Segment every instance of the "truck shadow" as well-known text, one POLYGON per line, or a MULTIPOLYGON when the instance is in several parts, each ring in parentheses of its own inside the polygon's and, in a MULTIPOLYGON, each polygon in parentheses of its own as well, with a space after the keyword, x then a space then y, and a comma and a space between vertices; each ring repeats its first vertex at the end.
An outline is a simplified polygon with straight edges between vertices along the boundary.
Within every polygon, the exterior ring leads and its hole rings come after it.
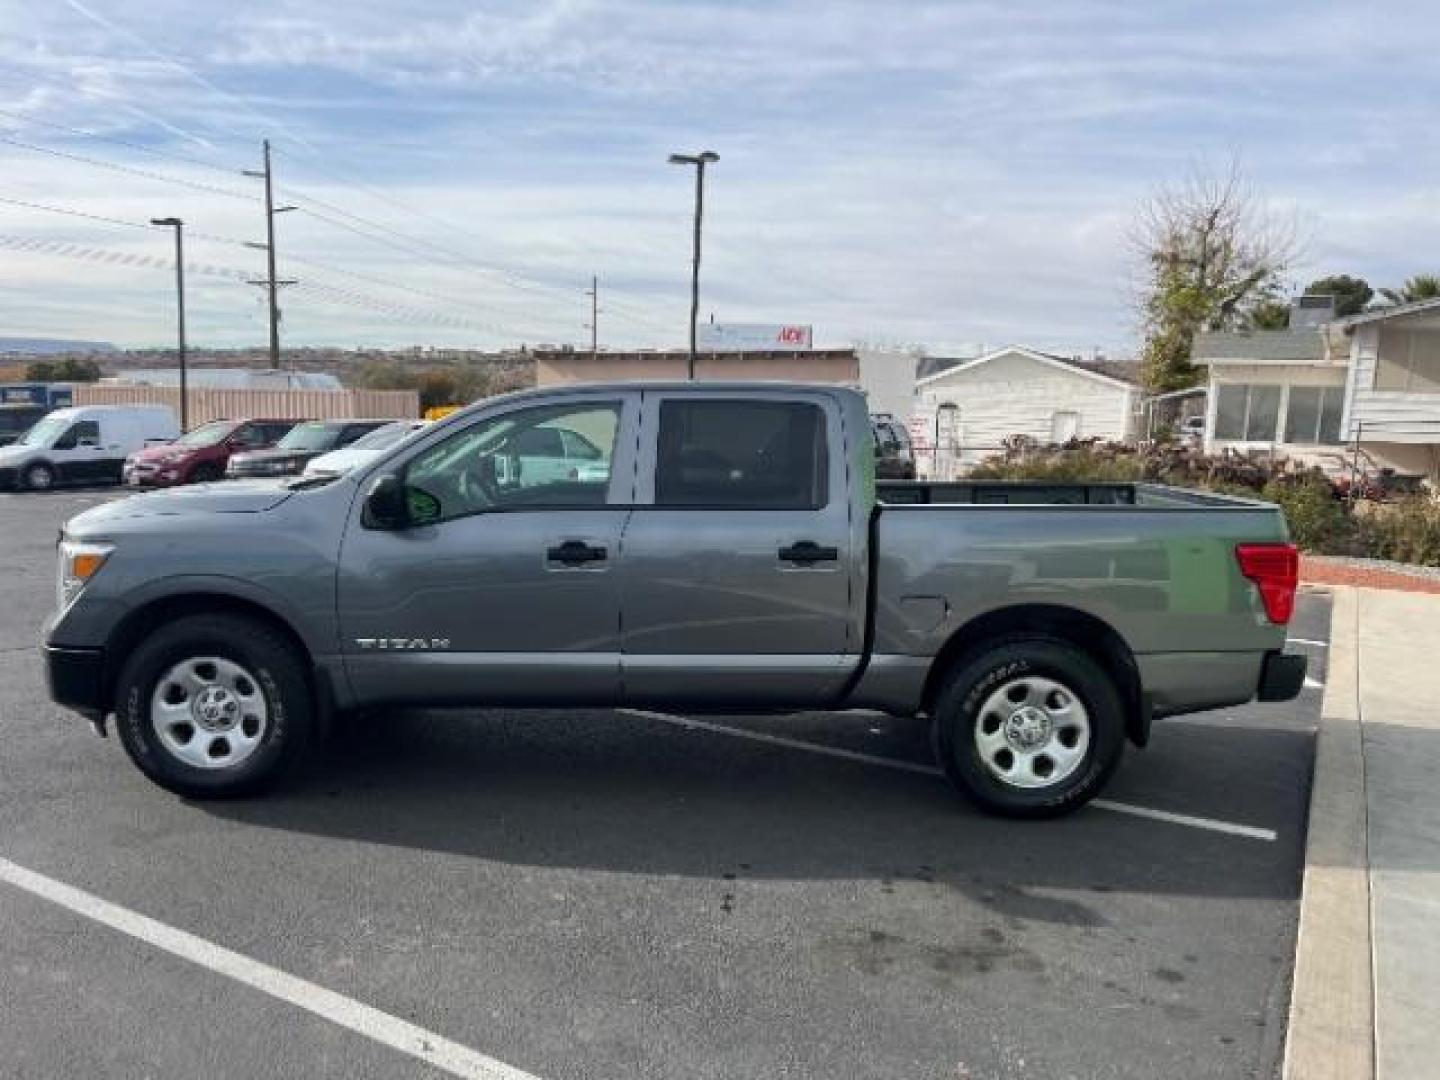
POLYGON ((1207 813, 1250 792, 1249 819, 1281 830, 1273 843, 1186 828, 1093 808, 1061 820, 1033 823, 983 817, 958 797, 944 780, 594 712, 390 714, 369 734, 341 737, 300 781, 262 800, 196 804, 207 813, 248 826, 453 854, 517 865, 656 875, 814 880, 928 881, 960 891, 1003 914, 1073 925, 1103 924, 1101 893, 1113 892, 1265 897, 1296 896, 1313 739, 1308 732, 1193 728, 1165 731, 1167 750, 1133 754, 1105 796, 1116 800, 1137 797, 1178 812, 1207 813), (1097 894, 1097 904, 1045 894, 1053 889, 1097 894), (1187 805, 1187 791, 1206 795, 1208 806, 1187 805))

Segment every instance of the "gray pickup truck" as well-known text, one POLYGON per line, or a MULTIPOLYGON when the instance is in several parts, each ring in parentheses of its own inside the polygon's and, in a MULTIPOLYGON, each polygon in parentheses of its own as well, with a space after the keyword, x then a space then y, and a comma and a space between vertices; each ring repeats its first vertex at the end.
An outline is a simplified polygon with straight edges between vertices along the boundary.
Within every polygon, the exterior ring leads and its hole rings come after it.
POLYGON ((991 812, 1032 817, 1062 813, 1092 798, 1116 767, 1126 741, 1145 746, 1153 717, 1297 695, 1305 660, 1283 652, 1298 563, 1281 513, 1270 504, 1144 485, 876 484, 866 401, 850 389, 774 384, 631 384, 537 390, 491 399, 453 415, 345 476, 205 485, 131 497, 91 509, 68 522, 60 536, 58 606, 44 645, 52 697, 104 727, 112 715, 133 762, 162 787, 192 797, 254 794, 282 776, 329 726, 355 711, 388 706, 619 706, 731 713, 864 708, 933 718, 937 752, 955 785, 991 812))

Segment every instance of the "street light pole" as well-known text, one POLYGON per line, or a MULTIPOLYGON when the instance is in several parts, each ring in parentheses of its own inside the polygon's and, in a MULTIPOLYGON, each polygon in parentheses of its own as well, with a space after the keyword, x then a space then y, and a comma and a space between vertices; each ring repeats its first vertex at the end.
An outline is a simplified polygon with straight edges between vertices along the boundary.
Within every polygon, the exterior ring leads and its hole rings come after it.
POLYGON ((186 339, 183 246, 183 220, 175 217, 152 219, 151 223, 156 226, 172 227, 174 231, 176 275, 178 334, 177 355, 179 372, 180 426, 182 433, 188 430, 187 346, 186 339))
POLYGON ((697 328, 699 301, 699 275, 701 260, 701 246, 705 166, 719 160, 719 155, 712 151, 705 151, 697 155, 671 154, 668 160, 670 164, 696 166, 695 207, 694 216, 688 369, 688 378, 694 381, 696 374, 697 352, 697 328))

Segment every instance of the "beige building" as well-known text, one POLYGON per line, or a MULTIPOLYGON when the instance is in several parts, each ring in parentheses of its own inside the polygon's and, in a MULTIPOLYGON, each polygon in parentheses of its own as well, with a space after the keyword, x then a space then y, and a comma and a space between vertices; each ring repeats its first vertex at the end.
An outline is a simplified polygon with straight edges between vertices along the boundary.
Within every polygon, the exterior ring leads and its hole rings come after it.
MULTIPOLYGON (((697 355, 696 376, 699 380, 789 381, 857 386, 860 381, 860 360, 853 349, 749 352, 702 352, 697 355)), ((616 381, 658 380, 686 380, 689 354, 685 350, 601 352, 597 355, 584 350, 533 350, 537 386, 616 381)))
POLYGON ((1268 451, 1338 472, 1346 468, 1356 449, 1372 464, 1440 481, 1440 299, 1373 309, 1345 319, 1335 319, 1317 302, 1328 298, 1303 297, 1292 310, 1291 329, 1242 333, 1203 333, 1197 337, 1193 362, 1209 369, 1209 387, 1206 444, 1208 450, 1268 451))

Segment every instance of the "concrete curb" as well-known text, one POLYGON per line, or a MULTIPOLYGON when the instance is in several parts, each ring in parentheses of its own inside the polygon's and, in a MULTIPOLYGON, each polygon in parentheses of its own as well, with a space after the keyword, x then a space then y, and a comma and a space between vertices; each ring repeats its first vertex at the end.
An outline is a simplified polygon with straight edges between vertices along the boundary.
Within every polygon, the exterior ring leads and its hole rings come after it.
POLYGON ((1322 706, 1311 800, 1294 977, 1283 1069, 1284 1080, 1364 1080, 1375 1077, 1374 972, 1367 833, 1368 829, 1358 681, 1358 596, 1352 587, 1334 587, 1328 671, 1322 706))

